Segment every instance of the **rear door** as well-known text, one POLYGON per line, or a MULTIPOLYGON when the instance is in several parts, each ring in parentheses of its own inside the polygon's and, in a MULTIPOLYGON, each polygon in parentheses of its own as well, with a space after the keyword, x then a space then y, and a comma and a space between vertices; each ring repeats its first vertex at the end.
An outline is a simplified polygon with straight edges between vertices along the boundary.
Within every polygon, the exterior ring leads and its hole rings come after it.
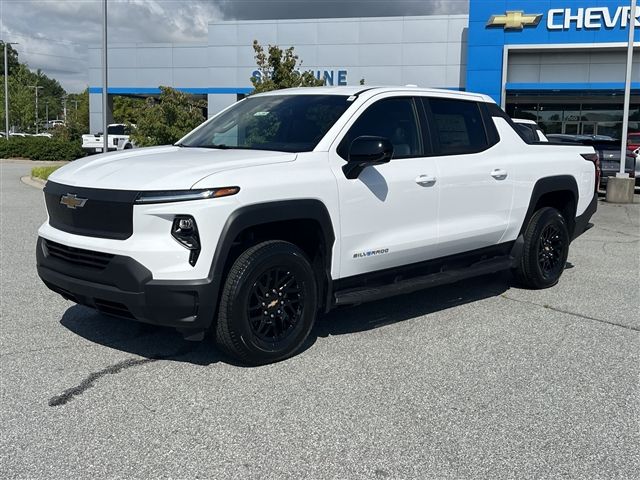
POLYGON ((428 117, 435 151, 438 174, 439 195, 438 236, 441 255, 450 255, 499 244, 508 226, 513 192, 513 183, 510 177, 510 170, 513 159, 499 153, 493 146, 498 142, 497 132, 487 129, 485 122, 491 121, 488 115, 484 115, 479 102, 447 98, 424 97, 423 101, 428 117))

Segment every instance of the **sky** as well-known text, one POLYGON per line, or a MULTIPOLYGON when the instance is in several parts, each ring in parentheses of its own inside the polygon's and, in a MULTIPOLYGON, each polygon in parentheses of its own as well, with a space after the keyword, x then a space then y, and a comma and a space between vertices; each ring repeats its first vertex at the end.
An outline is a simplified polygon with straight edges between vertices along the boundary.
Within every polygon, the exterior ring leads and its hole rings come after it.
MULTIPOLYGON (((142 43, 185 42, 206 43, 209 22, 224 20, 235 20, 384 16, 468 13, 468 0, 191 0, 187 1, 165 0, 108 0, 109 43, 142 43)), ((87 46, 100 44, 102 40, 102 0, 0 0, 0 40, 19 43, 13 47, 18 51, 20 60, 27 63, 31 69, 40 69, 49 76, 57 79, 69 93, 81 92, 88 84, 88 57, 87 46)))

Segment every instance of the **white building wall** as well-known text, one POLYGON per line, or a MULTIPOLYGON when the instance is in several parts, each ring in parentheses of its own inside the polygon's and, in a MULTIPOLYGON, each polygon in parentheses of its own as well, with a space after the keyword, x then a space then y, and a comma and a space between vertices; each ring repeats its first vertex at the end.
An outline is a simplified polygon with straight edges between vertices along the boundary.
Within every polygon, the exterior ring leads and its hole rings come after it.
MULTIPOLYGON (((335 85, 338 70, 347 70, 347 85, 356 85, 364 78, 366 85, 395 85, 416 84, 422 86, 464 89, 466 69, 466 33, 469 16, 463 15, 443 16, 390 17, 376 18, 322 19, 218 22, 209 24, 209 59, 211 84, 250 86, 250 77, 256 68, 252 44, 255 39, 263 46, 275 44, 283 48, 294 46, 304 69, 333 72, 335 85)), ((215 108, 210 108, 210 113, 215 113, 215 108)))
MULTIPOLYGON (((346 85, 356 85, 364 78, 366 85, 414 85, 463 89, 466 70, 466 35, 468 15, 437 16, 249 21, 224 21, 209 24, 208 44, 112 44, 109 48, 109 89, 117 94, 145 94, 161 85, 207 93, 209 116, 236 101, 238 93, 250 92, 252 72, 256 69, 252 45, 254 38, 263 45, 276 44, 283 48, 294 46, 304 69, 333 72, 334 85, 338 84, 338 71, 346 71, 346 85)), ((102 131, 100 94, 101 78, 101 48, 92 46, 89 50, 90 107, 91 132, 102 131)))

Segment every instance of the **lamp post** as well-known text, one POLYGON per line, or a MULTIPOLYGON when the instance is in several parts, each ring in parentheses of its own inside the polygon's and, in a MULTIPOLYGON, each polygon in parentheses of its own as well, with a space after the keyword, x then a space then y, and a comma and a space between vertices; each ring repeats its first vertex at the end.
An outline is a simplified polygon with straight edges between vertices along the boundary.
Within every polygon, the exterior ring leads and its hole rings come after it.
POLYGON ((103 52, 102 61, 103 73, 102 100, 103 139, 103 153, 108 153, 108 133, 107 122, 108 114, 107 116, 108 98, 108 66, 107 43, 107 0, 103 0, 103 52))
POLYGON ((34 88, 35 90, 35 120, 36 134, 38 134, 38 92, 39 90, 45 88, 41 86, 33 85, 35 86, 29 86, 29 88, 34 88))
POLYGON ((49 119, 49 103, 47 100, 45 103, 46 121, 47 126, 48 125, 49 119))
POLYGON ((620 169, 616 176, 627 178, 629 176, 625 171, 626 156, 627 148, 628 130, 630 103, 630 96, 632 72, 634 37, 637 8, 637 0, 632 0, 631 5, 629 19, 629 37, 627 51, 626 74, 625 82, 622 131, 622 139, 620 169))
POLYGON ((628 25, 629 32, 627 52, 626 72, 624 94, 623 119, 621 140, 620 167, 615 177, 610 177, 607 182, 606 195, 606 201, 614 203, 633 203, 635 181, 625 171, 626 164, 630 100, 633 54, 634 40, 634 33, 637 14, 637 0, 631 0, 628 25))
POLYGON ((18 43, 5 42, 6 41, 0 41, 4 46, 4 78, 5 100, 5 124, 6 138, 9 139, 9 102, 8 79, 8 49, 10 45, 17 45, 18 43))

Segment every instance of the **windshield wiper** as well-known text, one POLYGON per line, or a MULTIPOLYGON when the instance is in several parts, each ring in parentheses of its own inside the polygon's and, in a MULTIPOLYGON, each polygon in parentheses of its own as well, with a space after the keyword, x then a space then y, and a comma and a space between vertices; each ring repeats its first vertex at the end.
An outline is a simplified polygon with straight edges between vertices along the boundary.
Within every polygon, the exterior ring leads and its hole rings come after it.
POLYGON ((189 148, 190 146, 191 145, 187 145, 183 143, 175 143, 174 146, 176 146, 184 148, 189 148))

